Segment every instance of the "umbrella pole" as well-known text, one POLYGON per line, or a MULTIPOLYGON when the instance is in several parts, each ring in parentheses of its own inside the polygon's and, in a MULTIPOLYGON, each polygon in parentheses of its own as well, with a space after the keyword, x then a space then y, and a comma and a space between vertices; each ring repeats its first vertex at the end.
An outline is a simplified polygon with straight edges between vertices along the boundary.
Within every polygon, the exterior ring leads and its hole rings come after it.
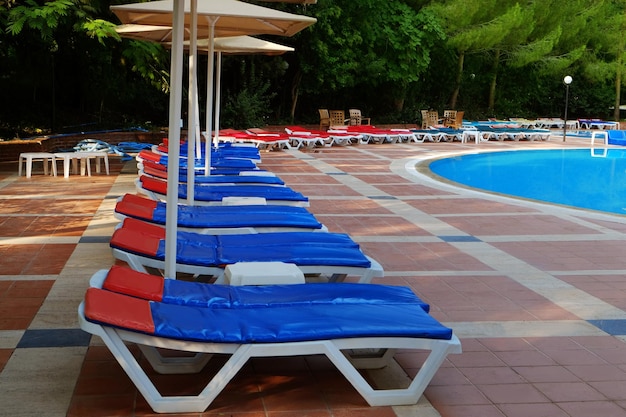
POLYGON ((188 139, 187 148, 188 152, 187 165, 187 205, 194 205, 195 189, 194 190, 195 180, 195 142, 197 141, 195 125, 197 104, 197 55, 197 0, 191 0, 190 8, 191 14, 191 20, 189 58, 189 72, 188 81, 189 85, 188 108, 188 139))
POLYGON ((177 230, 178 206, 179 169, 180 149, 180 137, 181 129, 180 124, 181 116, 182 94, 181 90, 182 84, 184 12, 184 0, 173 0, 173 40, 170 77, 170 98, 169 119, 168 150, 169 166, 167 182, 167 190, 165 252, 165 277, 176 279, 177 230))
POLYGON ((214 76, 214 37, 215 25, 219 17, 209 16, 207 19, 209 23, 208 56, 207 83, 207 104, 206 119, 207 133, 205 138, 206 142, 205 157, 205 175, 210 175, 211 159, 211 148, 212 130, 213 98, 214 76))
POLYGON ((222 52, 218 50, 217 55, 216 70, 216 74, 215 91, 216 89, 215 98, 215 121, 214 123, 215 127, 215 134, 213 143, 216 148, 218 147, 219 141, 220 118, 221 96, 221 78, 222 52))
MULTIPOLYGON (((195 149, 197 158, 201 158, 202 152, 202 134, 200 126, 200 117, 199 106, 200 108, 199 95, 198 81, 196 78, 195 91, 196 96, 194 99, 196 100, 195 113, 194 125, 196 134, 196 143, 195 149)), ((197 68, 196 71, 197 74, 197 68)))

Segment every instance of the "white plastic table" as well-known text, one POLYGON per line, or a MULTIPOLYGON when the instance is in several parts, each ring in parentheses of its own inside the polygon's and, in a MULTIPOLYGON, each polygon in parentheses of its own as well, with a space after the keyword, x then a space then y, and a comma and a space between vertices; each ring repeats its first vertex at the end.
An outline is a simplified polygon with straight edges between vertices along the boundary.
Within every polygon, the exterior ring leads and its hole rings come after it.
POLYGON ((55 160, 55 156, 53 153, 41 152, 30 152, 28 153, 20 153, 19 159, 18 176, 22 176, 22 164, 24 161, 26 168, 26 178, 30 178, 32 174, 32 165, 34 161, 43 161, 43 166, 44 174, 48 175, 49 171, 48 166, 49 162, 52 166, 52 174, 57 177, 57 173, 55 160))
POLYGON ((57 159, 63 159, 64 177, 68 179, 70 172, 70 165, 72 165, 72 172, 77 175, 78 171, 79 165, 80 162, 80 175, 84 176, 86 174, 91 177, 91 170, 90 159, 96 159, 96 172, 101 173, 100 162, 104 160, 106 174, 109 175, 109 167, 108 154, 105 152, 94 151, 96 152, 63 152, 54 154, 57 159))

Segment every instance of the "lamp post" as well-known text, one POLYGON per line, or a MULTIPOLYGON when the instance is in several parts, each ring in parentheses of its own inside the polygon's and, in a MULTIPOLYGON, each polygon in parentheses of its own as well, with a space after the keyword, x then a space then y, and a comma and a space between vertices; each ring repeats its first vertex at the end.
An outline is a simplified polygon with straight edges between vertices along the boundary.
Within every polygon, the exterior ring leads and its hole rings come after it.
POLYGON ((566 88, 565 103, 564 119, 563 136, 563 142, 566 142, 567 120, 568 105, 569 97, 569 87, 573 80, 571 76, 568 75, 563 78, 563 82, 566 88))

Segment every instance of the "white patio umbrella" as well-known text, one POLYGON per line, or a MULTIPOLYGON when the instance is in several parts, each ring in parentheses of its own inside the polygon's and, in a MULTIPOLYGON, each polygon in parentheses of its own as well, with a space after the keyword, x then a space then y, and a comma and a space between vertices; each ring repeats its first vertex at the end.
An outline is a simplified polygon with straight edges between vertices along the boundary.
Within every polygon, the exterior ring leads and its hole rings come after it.
MULTIPOLYGON (((284 12, 235 0, 212 0, 200 2, 197 7, 198 23, 198 35, 208 34, 207 39, 219 37, 242 35, 267 34, 286 36, 291 36, 316 22, 314 18, 284 12)), ((173 5, 173 0, 160 0, 148 2, 113 6, 110 8, 124 24, 147 25, 165 27, 172 27, 171 13, 173 5)), ((213 83, 208 83, 207 90, 207 115, 206 130, 209 137, 212 130, 210 118, 213 111, 211 98, 213 94, 213 83)), ((152 36, 163 40, 168 34, 169 29, 158 31, 151 28, 152 36)), ((190 6, 186 6, 185 19, 186 24, 190 22, 193 15, 190 11, 190 6)), ((213 53, 209 57, 209 71, 213 72, 213 53)), ((295 0, 301 4, 304 0, 295 0)), ((212 72, 209 79, 213 79, 212 72)), ((138 33, 140 37, 145 37, 138 33)))
MULTIPOLYGON (((284 36, 292 36, 300 31, 316 22, 315 18, 285 12, 236 0, 206 0, 198 2, 197 13, 199 18, 198 29, 202 30, 213 27, 215 37, 269 34, 284 36)), ((111 10, 115 13, 123 24, 134 24, 173 27, 172 13, 174 0, 158 0, 145 2, 111 6, 111 10)), ((185 27, 191 22, 190 4, 185 5, 185 27)))
MULTIPOLYGON (((291 47, 249 36, 237 36, 216 38, 214 42, 214 50, 218 56, 218 61, 221 61, 220 54, 239 55, 261 54, 271 56, 283 54, 287 52, 293 52, 295 49, 291 47)), ((171 49, 172 45, 171 38, 172 28, 165 26, 130 24, 123 24, 116 27, 116 32, 123 37, 138 40, 151 41, 160 43, 166 47, 171 49)), ((220 108, 219 104, 220 96, 219 90, 220 88, 221 66, 218 62, 216 69, 216 90, 215 121, 214 128, 217 136, 215 140, 219 140, 219 116, 220 108)), ((198 51, 208 53, 209 49, 208 39, 198 39, 197 44, 198 51)), ((191 41, 187 39, 184 43, 185 49, 189 50, 191 41)), ((188 39, 190 34, 186 28, 185 33, 185 38, 188 39)), ((196 136, 199 136, 199 126, 196 124, 196 136)), ((196 147, 196 153, 200 153, 200 149, 196 147)), ((203 36, 200 30, 198 36, 203 36)), ((200 122, 197 116, 195 122, 200 122)), ((197 140, 197 144, 201 143, 197 140)))
MULTIPOLYGON (((201 30, 208 29, 209 51, 209 72, 207 92, 207 136, 210 141, 213 87, 213 39, 217 36, 229 36, 263 34, 270 34, 284 36, 291 36, 316 22, 315 18, 287 13, 234 0, 218 0, 202 1, 199 5, 196 0, 191 0, 189 5, 183 0, 158 0, 148 2, 111 6, 111 10, 115 13, 123 24, 140 24, 172 27, 171 93, 170 97, 168 157, 171 164, 177 165, 179 160, 180 130, 182 71, 182 56, 184 29, 190 22, 191 55, 195 56, 197 28, 201 30)), ((168 174, 165 252, 165 277, 176 278, 176 245, 178 189, 179 177, 177 168, 168 174)))
MULTIPOLYGON (((221 58, 223 54, 232 55, 253 55, 251 54, 274 56, 281 55, 287 52, 292 52, 296 50, 291 47, 249 36, 235 36, 233 37, 216 38, 214 42, 214 50, 217 54, 217 59, 215 81, 215 102, 214 109, 215 113, 214 117, 215 143, 219 140, 220 119, 221 83, 221 58)), ((197 47, 199 51, 208 53, 209 49, 208 40, 203 39, 197 41, 197 47)), ((190 41, 184 41, 185 48, 189 47, 190 41)), ((165 43, 165 47, 171 47, 171 43, 165 43)))
MULTIPOLYGON (((173 30, 172 26, 156 25, 130 24, 119 24, 115 29, 120 36, 126 38, 163 43, 167 42, 171 44, 172 40, 172 34, 173 30)), ((206 38, 208 35, 208 29, 198 29, 197 34, 198 38, 206 38)), ((184 39, 189 40, 191 35, 190 28, 184 27, 184 39)))
MULTIPOLYGON (((235 36, 231 37, 222 37, 214 39, 214 50, 217 55, 217 60, 215 80, 215 106, 214 129, 216 133, 214 139, 215 143, 219 140, 221 87, 220 81, 221 77, 221 55, 244 55, 259 54, 271 56, 275 56, 294 51, 294 48, 250 36, 235 36)), ((127 24, 116 27, 116 31, 123 37, 138 40, 143 40, 157 42, 168 48, 172 47, 171 39, 172 27, 148 25, 127 24)), ((198 52, 209 53, 209 39, 199 39, 196 44, 198 52)), ((196 111, 193 126, 195 137, 200 137, 199 114, 196 111)), ((185 50, 190 50, 191 40, 184 40, 184 46, 185 50)), ((196 140, 196 155, 201 154, 200 141, 196 140)), ((188 195, 192 195, 192 191, 188 189, 188 195)), ((185 30, 186 38, 189 31, 185 30)), ((191 123, 189 129, 193 129, 191 123)))

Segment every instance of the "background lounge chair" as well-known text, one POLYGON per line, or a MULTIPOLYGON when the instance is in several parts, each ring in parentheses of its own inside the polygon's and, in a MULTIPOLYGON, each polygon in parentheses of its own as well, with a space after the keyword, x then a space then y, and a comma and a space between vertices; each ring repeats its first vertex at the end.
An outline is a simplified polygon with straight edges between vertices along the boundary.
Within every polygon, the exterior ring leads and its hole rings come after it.
POLYGON ((349 114, 350 118, 349 121, 349 125, 354 126, 359 126, 363 124, 370 125, 371 123, 371 118, 362 116, 361 110, 357 109, 349 109, 349 114))
POLYGON ((331 129, 336 126, 345 126, 349 120, 350 119, 346 119, 345 115, 345 111, 341 110, 330 110, 330 127, 331 129))
POLYGON ((319 112, 320 120, 319 130, 327 130, 330 126, 331 124, 329 110, 327 109, 319 109, 318 112, 319 112))

